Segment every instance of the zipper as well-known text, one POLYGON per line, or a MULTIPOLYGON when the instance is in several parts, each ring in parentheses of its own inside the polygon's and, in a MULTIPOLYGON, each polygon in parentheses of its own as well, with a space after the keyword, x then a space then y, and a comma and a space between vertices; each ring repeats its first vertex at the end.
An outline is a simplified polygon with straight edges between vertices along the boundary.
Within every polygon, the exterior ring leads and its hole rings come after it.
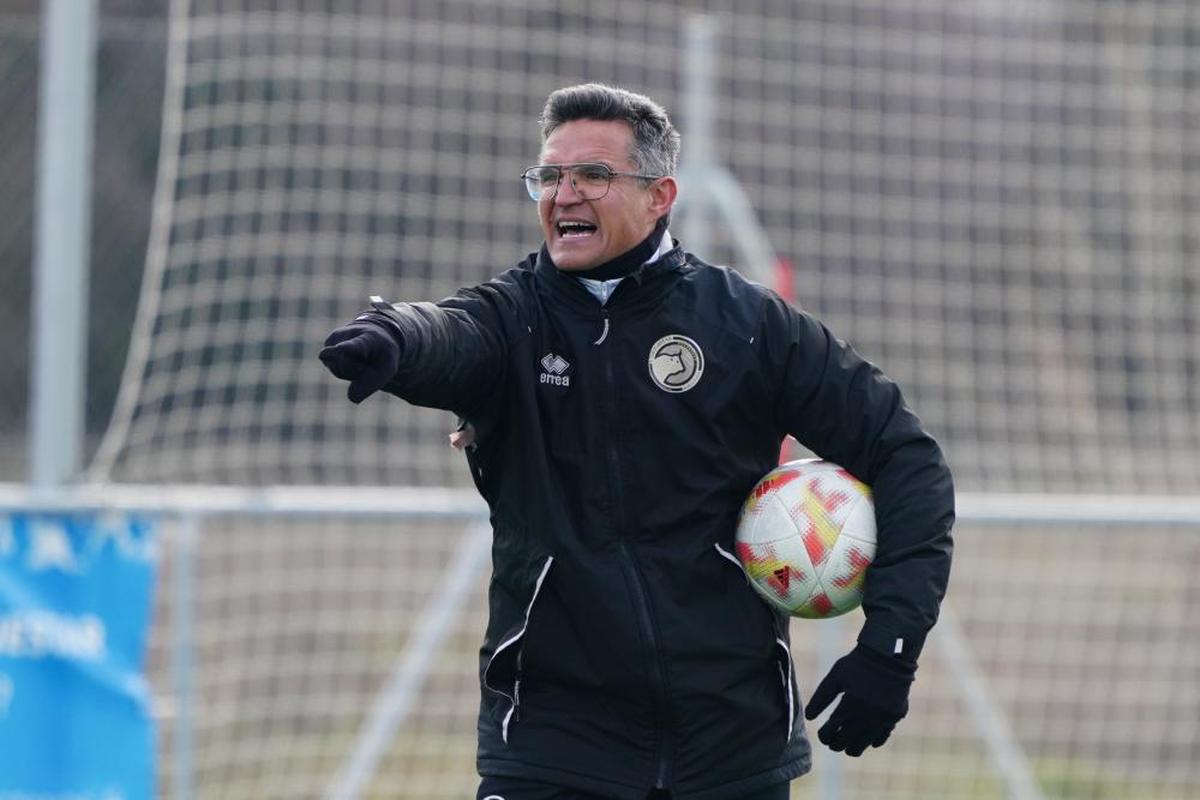
POLYGON ((666 789, 668 784, 670 756, 673 744, 666 719, 668 704, 666 680, 651 616, 642 574, 631 554, 626 541, 622 538, 618 543, 619 549, 628 571, 634 592, 639 621, 649 646, 654 663, 651 678, 659 708, 660 732, 658 763, 655 785, 655 789, 666 789))
POLYGON ((603 327, 600 335, 593 343, 593 345, 600 345, 606 340, 610 327, 610 321, 606 313, 602 313, 602 317, 603 327))
MULTIPOLYGON (((627 572, 633 591, 638 620, 653 663, 651 675, 659 722, 659 735, 658 760, 654 788, 667 789, 669 782, 671 753, 673 748, 669 724, 669 695, 665 670, 661 657, 643 574, 632 554, 625 536, 627 526, 621 477, 620 461, 613 432, 616 409, 612 348, 607 346, 604 355, 604 370, 608 411, 607 419, 609 432, 607 456, 616 509, 618 549, 627 572)), ((610 331, 610 320, 607 307, 602 307, 603 336, 594 344, 602 344, 610 331)))

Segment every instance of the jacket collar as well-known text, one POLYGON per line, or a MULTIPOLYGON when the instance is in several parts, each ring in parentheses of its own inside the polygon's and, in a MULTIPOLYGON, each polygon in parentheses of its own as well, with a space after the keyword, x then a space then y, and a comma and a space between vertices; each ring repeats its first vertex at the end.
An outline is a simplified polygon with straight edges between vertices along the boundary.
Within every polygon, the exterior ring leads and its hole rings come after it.
MULTIPOLYGON (((617 307, 631 307, 654 301, 666 293, 678 278, 688 269, 686 257, 678 241, 673 239, 671 249, 663 255, 651 262, 639 265, 628 274, 605 306, 610 309, 617 307)), ((554 265, 544 245, 536 256, 533 268, 538 284, 580 311, 593 314, 601 307, 599 301, 584 287, 573 273, 561 271, 554 265)))
MULTIPOLYGON (((587 270, 571 272, 574 277, 582 280, 605 281, 624 278, 649 261, 654 260, 661 248, 664 236, 667 232, 666 217, 660 219, 647 237, 631 249, 605 263, 587 270)), ((547 249, 543 245, 543 252, 547 249)))

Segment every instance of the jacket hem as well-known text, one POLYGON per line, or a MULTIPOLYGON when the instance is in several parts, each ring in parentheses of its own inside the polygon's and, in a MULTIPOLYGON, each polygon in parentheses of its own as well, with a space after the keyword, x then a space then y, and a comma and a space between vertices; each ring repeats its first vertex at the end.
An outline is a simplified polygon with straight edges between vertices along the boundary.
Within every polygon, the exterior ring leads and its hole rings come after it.
MULTIPOLYGON (((609 781, 586 774, 512 760, 489 758, 476 761, 480 776, 517 778, 544 781, 556 786, 603 794, 616 800, 643 800, 651 786, 635 786, 609 781)), ((755 774, 715 786, 698 789, 672 789, 672 797, 678 800, 732 800, 748 793, 790 781, 811 771, 811 757, 806 756, 755 774)))
POLYGON ((652 786, 646 785, 638 787, 606 780, 594 776, 563 769, 532 764, 527 762, 503 759, 487 758, 477 760, 477 770, 480 776, 517 778, 546 782, 555 786, 601 794, 614 800, 643 800, 652 786))
POLYGON ((811 771, 811 757, 806 756, 762 772, 726 783, 695 790, 674 788, 671 796, 676 800, 733 800, 744 796, 749 793, 788 782, 811 771))

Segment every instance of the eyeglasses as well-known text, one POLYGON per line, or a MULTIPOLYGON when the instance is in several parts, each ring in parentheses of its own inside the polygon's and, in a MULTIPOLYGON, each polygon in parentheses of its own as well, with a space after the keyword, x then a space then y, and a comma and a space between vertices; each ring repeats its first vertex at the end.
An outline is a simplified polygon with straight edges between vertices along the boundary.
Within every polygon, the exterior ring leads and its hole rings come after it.
POLYGON ((663 177, 620 172, 615 171, 603 164, 593 163, 580 163, 582 164, 542 165, 534 166, 527 169, 521 175, 529 195, 535 202, 555 196, 565 171, 569 175, 572 187, 577 195, 584 200, 598 200, 606 196, 615 177, 629 177, 648 181, 663 177))

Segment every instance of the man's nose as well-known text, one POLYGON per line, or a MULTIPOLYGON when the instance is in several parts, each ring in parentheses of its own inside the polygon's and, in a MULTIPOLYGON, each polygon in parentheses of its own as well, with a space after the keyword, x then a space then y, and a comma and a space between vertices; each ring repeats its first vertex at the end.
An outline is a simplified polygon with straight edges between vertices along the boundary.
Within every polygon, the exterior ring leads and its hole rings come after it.
POLYGON ((566 205, 570 205, 578 203, 582 201, 574 185, 572 177, 569 171, 564 170, 559 181, 554 198, 555 204, 566 205))

